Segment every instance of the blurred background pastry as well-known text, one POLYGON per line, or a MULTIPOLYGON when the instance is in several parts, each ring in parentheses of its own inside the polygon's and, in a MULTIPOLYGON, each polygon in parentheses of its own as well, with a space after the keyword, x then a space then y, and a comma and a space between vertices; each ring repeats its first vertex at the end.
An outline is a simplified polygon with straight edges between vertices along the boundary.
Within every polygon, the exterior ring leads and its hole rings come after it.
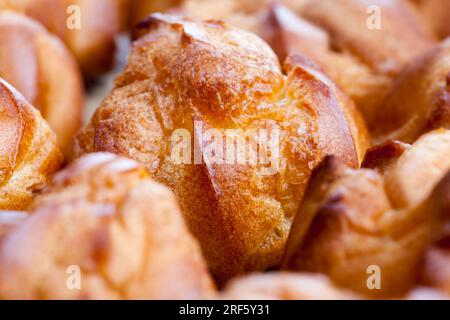
POLYGON ((359 296, 347 290, 338 288, 328 279, 324 275, 303 273, 275 272, 263 274, 252 274, 247 276, 234 279, 228 283, 221 296, 224 300, 351 300, 360 299, 359 296))
POLYGON ((59 145, 66 155, 70 149, 73 137, 81 125, 82 117, 84 110, 84 96, 82 79, 76 62, 60 40, 46 31, 40 24, 22 15, 10 12, 0 12, 0 76, 10 83, 34 106, 38 109, 57 135, 59 145))

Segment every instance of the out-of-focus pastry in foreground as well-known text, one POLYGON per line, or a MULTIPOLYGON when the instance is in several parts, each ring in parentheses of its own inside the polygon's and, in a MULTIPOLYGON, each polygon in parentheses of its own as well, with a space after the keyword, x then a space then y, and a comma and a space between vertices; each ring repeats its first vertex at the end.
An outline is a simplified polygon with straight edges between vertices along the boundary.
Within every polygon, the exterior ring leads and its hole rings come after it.
POLYGON ((58 39, 49 33, 38 23, 20 14, 9 12, 0 12, 0 76, 12 85, 33 105, 38 109, 57 135, 58 141, 61 148, 66 155, 70 149, 74 135, 81 125, 84 100, 83 85, 79 70, 70 53, 58 39))
POLYGON ((254 35, 216 21, 196 22, 170 15, 154 14, 142 23, 150 32, 135 42, 125 71, 117 78, 115 87, 97 111, 90 122, 78 135, 75 154, 99 151, 108 151, 136 159, 145 165, 155 179, 170 187, 176 194, 189 226, 199 240, 214 275, 219 282, 246 271, 261 270, 279 263, 293 215, 297 209, 312 169, 326 154, 335 154, 351 167, 358 167, 367 146, 367 131, 352 103, 326 76, 309 66, 308 60, 293 58, 287 65, 286 75, 281 68, 277 58, 267 44, 254 35), (202 146, 195 152, 200 159, 190 157, 193 149, 185 153, 182 161, 173 158, 174 145, 179 143, 172 138, 180 130, 189 137, 186 146, 202 146), (227 144, 228 129, 232 129, 236 143, 225 152, 216 149, 212 155, 210 134, 227 144), (241 154, 239 143, 252 145, 269 153, 251 158, 251 153, 245 151, 241 154), (259 137, 262 130, 268 135, 263 142, 259 137))
POLYGON ((44 188, 50 177, 61 165, 62 157, 58 148, 55 135, 38 111, 27 102, 12 86, 0 78, 0 210, 20 210, 26 208, 39 191, 44 188))
POLYGON ((237 278, 228 283, 221 295, 221 298, 227 300, 349 300, 360 299, 358 295, 344 289, 340 289, 335 286, 323 275, 303 273, 275 272, 263 274, 256 274, 237 278))
MULTIPOLYGON (((352 289, 366 296, 379 297, 400 297, 413 288, 421 272, 421 263, 429 247, 442 237, 450 220, 450 130, 440 130, 426 135, 400 153, 396 162, 383 168, 384 175, 374 170, 364 169, 356 170, 350 169, 332 157, 326 159, 315 172, 310 182, 301 207, 293 224, 287 246, 284 264, 284 269, 325 273, 338 285, 352 289), (366 285, 369 278, 368 271, 371 266, 379 268, 381 288, 366 285)), ((374 151, 381 155, 385 152, 379 148, 374 151)))
POLYGON ((396 79, 379 109, 375 112, 374 121, 371 128, 375 142, 381 142, 392 139, 410 143, 414 142, 419 136, 428 131, 439 128, 450 128, 450 38, 410 62, 396 79))
POLYGON ((110 154, 92 154, 77 160, 65 170, 57 174, 46 192, 37 198, 28 218, 9 230, 0 243, 0 299, 204 299, 213 297, 215 292, 198 244, 188 231, 172 193, 164 187, 150 180, 146 170, 133 161, 110 154))
POLYGON ((20 12, 40 22, 52 33, 58 36, 72 52, 79 64, 85 76, 92 78, 111 69, 114 61, 115 45, 115 38, 120 32, 123 27, 123 20, 124 0, 6 0, 0 0, 0 10, 8 9, 20 12))

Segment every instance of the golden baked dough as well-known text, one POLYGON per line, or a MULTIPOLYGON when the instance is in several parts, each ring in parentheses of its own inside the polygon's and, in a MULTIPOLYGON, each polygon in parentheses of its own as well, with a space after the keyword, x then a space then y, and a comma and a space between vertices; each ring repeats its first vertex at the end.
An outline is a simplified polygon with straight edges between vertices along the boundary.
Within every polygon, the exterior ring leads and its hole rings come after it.
POLYGON ((99 153, 89 155, 78 160, 56 176, 46 193, 37 198, 30 216, 7 234, 1 243, 0 250, 0 299, 197 299, 214 297, 214 289, 197 243, 188 232, 172 193, 164 187, 151 181, 146 170, 134 161, 108 154, 99 153), (79 288, 75 278, 71 279, 71 275, 80 276, 79 288))
POLYGON ((302 54, 311 58, 353 98, 369 123, 373 123, 373 114, 377 109, 382 98, 389 88, 393 78, 408 61, 434 44, 435 40, 422 24, 415 11, 403 0, 393 0, 389 2, 378 0, 370 2, 359 0, 324 0, 280 1, 280 3, 268 1, 258 1, 226 0, 217 3, 203 0, 188 0, 179 8, 184 14, 203 19, 223 19, 233 25, 256 33, 269 43, 282 61, 290 54, 302 54), (372 29, 373 6, 380 8, 381 20, 380 29, 372 29))
POLYGON ((0 0, 0 9, 9 9, 21 12, 39 21, 51 32, 57 35, 68 47, 72 52, 80 65, 83 72, 87 77, 94 77, 101 73, 108 71, 113 67, 115 47, 114 38, 121 30, 124 18, 122 12, 124 5, 123 0, 9 0, 0 0))
POLYGON ((57 135, 60 146, 65 153, 70 149, 73 136, 81 125, 81 121, 84 101, 83 84, 79 70, 71 55, 60 41, 49 33, 39 24, 25 16, 9 12, 0 12, 0 76, 14 86, 32 104, 39 109, 43 116, 57 135))
POLYGON ((450 38, 412 61, 411 61, 397 78, 381 106, 375 114, 375 120, 371 127, 375 141, 381 142, 390 139, 400 140, 412 144, 422 133, 441 127, 450 128, 450 38))
POLYGON ((425 136, 403 153, 395 164, 388 166, 384 176, 374 170, 365 169, 357 170, 349 169, 334 158, 325 159, 320 168, 313 174, 302 204, 293 224, 287 246, 284 262, 284 269, 325 273, 338 285, 352 289, 364 295, 375 297, 398 297, 404 294, 415 285, 421 269, 421 262, 430 245, 441 237, 440 228, 450 222, 450 158, 448 154, 450 147, 450 131, 443 132, 439 131, 425 136), (367 285, 370 275, 369 271, 371 266, 379 267, 381 277, 381 289, 371 290, 367 285))
MULTIPOLYGON (((189 226, 200 242, 213 273, 220 282, 236 274, 251 270, 259 270, 277 264, 280 259, 292 217, 297 208, 312 169, 327 154, 335 154, 351 166, 357 167, 366 149, 367 133, 363 124, 351 116, 355 111, 350 100, 327 78, 316 70, 307 66, 307 61, 291 60, 287 67, 287 74, 283 73, 275 55, 263 41, 254 35, 231 27, 221 22, 195 22, 168 15, 154 14, 146 20, 149 33, 135 42, 126 69, 117 79, 114 90, 104 101, 90 122, 78 135, 75 154, 98 151, 107 151, 131 157, 146 165, 154 178, 173 189, 183 210, 189 226), (275 160, 265 164, 262 157, 252 164, 248 151, 243 162, 236 161, 238 148, 229 149, 229 155, 219 151, 214 162, 205 150, 210 141, 200 138, 211 129, 225 140, 228 128, 238 130, 237 136, 247 142, 246 135, 253 130, 265 130, 268 140, 279 142, 271 146, 275 160), (193 146, 202 146, 199 164, 188 154, 188 161, 181 164, 173 159, 173 134, 179 129, 185 129, 193 146)), ((262 148, 261 141, 250 134, 249 140, 262 148)))
POLYGON ((265 274, 256 274, 234 279, 227 285, 220 298, 227 300, 345 300, 360 299, 357 295, 343 289, 338 289, 324 276, 315 274, 279 272, 274 272, 265 274))
POLYGON ((56 137, 38 111, 33 107, 14 89, 0 78, 0 210, 18 210, 26 208, 36 193, 44 187, 53 173, 58 169, 62 161, 62 157, 56 145, 56 137))
POLYGON ((183 2, 183 0, 128 0, 130 4, 130 22, 133 28, 138 23, 143 20, 149 15, 153 13, 160 12, 165 12, 174 7, 181 5, 183 2))

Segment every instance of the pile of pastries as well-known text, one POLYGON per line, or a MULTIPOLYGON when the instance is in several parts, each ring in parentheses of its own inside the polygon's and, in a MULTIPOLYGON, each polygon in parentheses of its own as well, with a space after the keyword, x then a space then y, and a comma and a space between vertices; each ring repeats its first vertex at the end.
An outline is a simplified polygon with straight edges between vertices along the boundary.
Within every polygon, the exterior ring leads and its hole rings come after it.
POLYGON ((450 299, 450 37, 450 0, 303 0, 0 0, 0 299, 450 299), (268 163, 229 161, 243 155, 243 149, 220 146, 211 157, 205 135, 225 136, 232 129, 238 140, 264 149, 262 142, 247 132, 277 132, 277 166, 268 168, 268 163), (126 34, 132 41, 126 64, 88 123, 83 124, 88 88, 114 67, 117 38, 126 34), (174 156, 174 135, 181 132, 190 138, 183 143, 191 149, 183 154, 183 162, 174 156))

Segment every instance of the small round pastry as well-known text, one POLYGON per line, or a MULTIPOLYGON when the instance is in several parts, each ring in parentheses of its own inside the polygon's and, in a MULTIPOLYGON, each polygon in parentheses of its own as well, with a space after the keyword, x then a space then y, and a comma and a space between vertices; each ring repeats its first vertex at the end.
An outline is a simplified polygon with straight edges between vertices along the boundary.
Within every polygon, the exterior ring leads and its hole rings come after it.
POLYGON ((85 76, 92 78, 111 69, 114 63, 115 43, 115 38, 120 32, 123 27, 123 17, 124 0, 11 0, 0 0, 0 10, 2 1, 6 8, 20 12, 42 23, 50 32, 55 34, 66 44, 77 60, 85 76))
POLYGON ((29 217, 6 235, 0 245, 0 299, 195 299, 212 298, 215 292, 198 244, 188 231, 173 195, 169 190, 149 179, 147 171, 134 161, 110 154, 100 153, 83 157, 55 176, 47 191, 36 199, 29 217))
POLYGON ((79 70, 71 55, 60 41, 49 33, 38 23, 22 15, 10 12, 0 12, 0 76, 12 85, 33 105, 38 108, 43 116, 57 135, 58 141, 63 152, 67 154, 71 144, 73 135, 80 128, 84 101, 83 84, 79 70))
POLYGON ((62 162, 62 157, 58 148, 55 135, 38 111, 27 102, 18 92, 2 79, 0 79, 0 210, 20 210, 27 207, 37 192, 44 188, 50 177, 59 167, 62 162))
POLYGON ((153 14, 143 24, 150 32, 135 42, 126 69, 116 80, 116 86, 97 111, 88 125, 78 134, 75 154, 99 151, 107 151, 133 158, 144 164, 156 180, 170 187, 176 194, 189 226, 200 242, 211 269, 219 282, 225 281, 233 275, 253 270, 261 270, 279 263, 292 218, 298 206, 312 169, 326 154, 334 154, 353 167, 358 167, 365 150, 367 132, 363 123, 352 117, 357 113, 350 101, 327 77, 309 65, 307 61, 293 58, 286 66, 286 74, 281 68, 277 58, 268 45, 254 35, 216 21, 196 22, 169 15, 153 14))
POLYGON ((228 283, 220 297, 225 300, 350 300, 361 299, 356 295, 346 290, 336 288, 326 277, 322 275, 303 273, 275 272, 263 274, 255 274, 234 279, 228 283))
MULTIPOLYGON (((326 159, 314 173, 292 227, 285 254, 283 268, 290 270, 325 273, 338 285, 351 289, 361 294, 373 297, 400 297, 410 290, 416 283, 421 267, 421 262, 427 249, 441 236, 439 229, 450 221, 450 171, 442 166, 436 167, 438 141, 444 139, 439 132, 430 137, 426 137, 401 155, 396 164, 387 167, 387 171, 384 176, 376 170, 364 169, 356 170, 350 169, 332 157, 326 159), (424 185, 414 192, 414 198, 405 203, 401 201, 405 186, 417 186, 420 181, 424 185), (409 159, 409 175, 397 174, 396 188, 391 188, 393 175, 389 172, 406 173, 405 159, 409 159), (426 162, 409 156, 421 150, 426 162), (429 182, 424 183, 425 172, 429 173, 429 182), (414 164, 416 171, 411 169, 414 164)), ((441 144, 441 160, 449 165, 449 157, 444 157, 450 148, 441 144)))
POLYGON ((410 62, 396 79, 379 109, 375 114, 375 120, 371 127, 373 133, 373 137, 376 142, 382 142, 392 139, 412 143, 421 135, 426 132, 438 128, 450 128, 450 39, 443 42, 410 62))

